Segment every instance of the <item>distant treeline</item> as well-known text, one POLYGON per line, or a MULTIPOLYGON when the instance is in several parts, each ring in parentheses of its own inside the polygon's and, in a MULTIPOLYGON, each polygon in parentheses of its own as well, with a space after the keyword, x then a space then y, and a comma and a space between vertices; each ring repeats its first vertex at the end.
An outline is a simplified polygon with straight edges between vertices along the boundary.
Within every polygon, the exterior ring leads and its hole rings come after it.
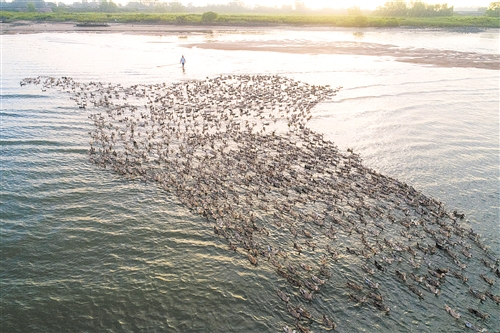
POLYGON ((373 12, 366 12, 357 7, 341 10, 327 9, 313 11, 304 6, 304 1, 296 1, 295 6, 247 8, 241 1, 232 1, 226 5, 208 5, 203 7, 185 6, 178 2, 152 3, 148 5, 137 2, 130 2, 125 6, 118 5, 112 1, 76 3, 70 6, 42 0, 15 0, 9 3, 1 2, 0 21, 7 22, 22 20, 64 22, 63 21, 109 23, 133 23, 191 25, 240 25, 249 26, 296 25, 351 27, 396 27, 401 26, 454 27, 500 27, 500 1, 491 3, 484 16, 467 16, 453 15, 453 8, 445 4, 439 5, 430 5, 420 1, 413 1, 408 3, 403 0, 390 1, 373 12))
MULTIPOLYGON (((441 17, 454 15, 454 7, 446 4, 428 4, 420 0, 408 2, 404 0, 389 1, 374 11, 365 11, 355 6, 345 9, 324 8, 315 10, 309 9, 302 0, 295 0, 294 5, 284 5, 280 7, 257 6, 251 7, 245 5, 243 1, 239 0, 230 1, 226 4, 209 4, 205 6, 194 6, 190 4, 186 6, 179 2, 174 1, 160 2, 160 0, 133 0, 124 5, 119 5, 111 0, 91 0, 84 2, 77 1, 69 6, 61 2, 40 0, 15 0, 11 2, 0 2, 0 10, 9 11, 50 12, 105 12, 109 13, 124 12, 169 13, 179 13, 200 14, 206 12, 214 12, 224 14, 267 14, 288 15, 292 14, 342 15, 360 16, 365 15, 374 15, 390 17, 441 17)), ((483 7, 480 11, 488 16, 499 17, 500 2, 492 2, 487 10, 483 7)))
MULTIPOLYGON (((454 12, 454 6, 449 7, 447 4, 430 4, 420 1, 415 1, 407 2, 403 0, 387 1, 383 6, 379 6, 374 13, 375 15, 386 16, 391 16, 402 17, 406 16, 415 17, 434 17, 453 16, 454 12)), ((491 2, 488 8, 485 12, 485 16, 496 17, 500 17, 500 2, 491 2)))
POLYGON ((450 7, 446 4, 437 4, 433 5, 418 1, 408 3, 403 0, 397 0, 386 2, 383 6, 379 6, 375 12, 376 15, 387 16, 397 16, 424 17, 447 16, 452 16, 454 8, 453 6, 450 7))
POLYGON ((276 26, 281 25, 304 26, 347 27, 397 27, 402 26, 425 27, 489 27, 500 28, 500 19, 496 17, 476 16, 428 17, 390 17, 372 16, 332 15, 275 15, 269 14, 265 15, 249 14, 218 14, 214 12, 207 12, 203 14, 175 13, 107 13, 95 12, 79 13, 71 12, 49 13, 27 12, 0 11, 0 19, 4 22, 12 22, 24 20, 33 21, 58 22, 72 22, 83 23, 87 22, 100 23, 132 23, 155 24, 188 25, 253 26, 276 26))
POLYGON ((312 10, 306 7, 302 1, 296 1, 295 6, 289 5, 284 5, 280 7, 257 6, 251 7, 245 5, 243 1, 227 1, 227 4, 209 4, 204 6, 184 5, 182 3, 173 1, 160 2, 159 0, 134 0, 129 2, 124 5, 119 5, 111 0, 102 0, 82 2, 75 2, 70 5, 65 4, 61 2, 38 0, 14 0, 11 2, 5 2, 1 3, 1 10, 7 10, 26 11, 30 3, 31 9, 36 8, 37 10, 49 8, 54 12, 87 12, 91 11, 112 12, 136 12, 175 13, 200 13, 212 11, 219 13, 233 13, 242 14, 246 13, 261 14, 281 14, 304 13, 346 14, 346 9, 337 9, 327 8, 320 10, 312 10))

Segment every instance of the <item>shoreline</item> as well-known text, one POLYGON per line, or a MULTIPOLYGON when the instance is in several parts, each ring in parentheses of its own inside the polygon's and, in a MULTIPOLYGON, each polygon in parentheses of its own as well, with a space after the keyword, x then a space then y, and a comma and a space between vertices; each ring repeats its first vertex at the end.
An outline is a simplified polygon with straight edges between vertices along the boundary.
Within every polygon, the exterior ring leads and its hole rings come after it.
POLYGON ((316 31, 366 29, 412 29, 455 31, 470 33, 474 33, 487 30, 498 30, 497 28, 487 27, 445 27, 423 26, 416 26, 356 27, 328 26, 324 25, 302 25, 280 24, 248 24, 236 25, 232 24, 224 25, 202 25, 142 23, 103 22, 107 25, 89 25, 79 26, 80 22, 73 21, 59 22, 36 21, 26 20, 19 20, 11 22, 0 22, 0 35, 64 32, 87 33, 117 33, 147 35, 160 35, 191 32, 192 33, 206 33, 215 30, 248 31, 252 31, 264 29, 269 30, 311 30, 316 31))
MULTIPOLYGON (((107 26, 95 25, 97 26, 77 26, 78 22, 45 22, 23 21, 18 21, 9 23, 0 22, 0 35, 24 34, 47 33, 65 33, 69 32, 74 33, 119 33, 128 34, 151 35, 161 35, 191 32, 205 33, 213 30, 224 29, 230 29, 247 30, 246 27, 205 26, 169 25, 134 23, 107 23, 107 26)), ((254 30, 249 27, 248 30, 254 30)))

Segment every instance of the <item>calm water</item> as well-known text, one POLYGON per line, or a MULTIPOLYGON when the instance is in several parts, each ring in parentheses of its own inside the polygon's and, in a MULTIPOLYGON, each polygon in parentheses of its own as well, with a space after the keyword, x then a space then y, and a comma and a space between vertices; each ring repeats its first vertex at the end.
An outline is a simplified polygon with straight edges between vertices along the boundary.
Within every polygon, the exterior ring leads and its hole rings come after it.
MULTIPOLYGON (((266 266, 251 267, 245 257, 227 250, 227 244, 214 236, 209 226, 170 196, 152 184, 128 181, 109 171, 100 169, 88 161, 89 135, 92 125, 85 110, 79 110, 67 95, 53 91, 42 92, 39 87, 19 87, 20 79, 39 75, 70 76, 81 82, 97 81, 129 84, 170 82, 231 73, 280 74, 312 84, 344 86, 332 100, 319 105, 314 109, 310 127, 323 133, 343 150, 350 148, 361 154, 366 164, 384 174, 403 180, 429 196, 439 198, 450 211, 457 210, 466 214, 469 226, 479 232, 496 256, 500 256, 499 187, 499 71, 470 68, 440 68, 400 62, 388 56, 324 55, 242 51, 220 51, 183 47, 187 43, 214 40, 276 40, 343 41, 389 44, 405 47, 499 54, 499 33, 491 30, 472 34, 428 30, 318 31, 270 31, 239 33, 218 31, 211 34, 186 34, 187 38, 175 36, 147 36, 96 34, 50 34, 2 36, 1 177, 1 332, 22 332, 142 331, 151 332, 279 332, 283 323, 294 324, 274 292, 279 286, 274 271, 266 266), (185 72, 177 64, 182 54, 188 59, 185 72)), ((371 308, 356 308, 348 303, 331 280, 320 299, 337 321, 341 332, 377 331, 462 332, 462 326, 444 312, 427 311, 428 301, 414 302, 402 296, 390 318, 376 318, 371 308)), ((492 317, 478 325, 496 333, 500 324, 499 307, 490 301, 481 308, 492 317)), ((439 297, 448 302, 458 295, 444 294, 439 297)), ((491 292, 499 295, 498 282, 491 292)))

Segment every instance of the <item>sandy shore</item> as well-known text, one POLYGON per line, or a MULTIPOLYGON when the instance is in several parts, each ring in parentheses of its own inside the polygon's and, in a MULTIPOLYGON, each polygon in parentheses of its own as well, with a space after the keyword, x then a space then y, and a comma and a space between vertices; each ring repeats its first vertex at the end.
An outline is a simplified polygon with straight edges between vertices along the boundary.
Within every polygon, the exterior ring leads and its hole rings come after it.
POLYGON ((266 41, 266 45, 259 41, 231 42, 232 43, 223 42, 195 43, 188 46, 208 49, 227 50, 265 51, 304 54, 335 54, 375 56, 385 56, 392 57, 397 61, 421 64, 440 67, 466 67, 496 70, 500 69, 500 55, 496 54, 487 54, 447 50, 403 48, 392 45, 371 43, 355 42, 328 42, 314 43, 309 41, 299 40, 290 43, 290 41, 285 42, 278 40, 266 41))
MULTIPOLYGON (((274 40, 265 41, 246 41, 242 42, 226 41, 222 42, 216 41, 189 44, 184 46, 209 49, 226 50, 261 51, 306 54, 344 54, 372 56, 385 56, 392 57, 397 61, 441 67, 465 67, 495 70, 500 70, 500 54, 488 54, 447 50, 417 49, 403 48, 392 45, 357 42, 325 42, 317 43, 301 40, 292 41, 274 40)), ((238 27, 216 26, 185 26, 163 25, 133 24, 112 23, 107 26, 83 27, 77 26, 75 22, 55 23, 41 23, 25 21, 20 21, 13 23, 0 23, 0 34, 23 34, 56 32, 67 33, 71 32, 82 33, 113 33, 151 35, 163 35, 196 34, 210 33, 215 30, 246 32, 260 30, 288 30, 301 29, 321 30, 332 28, 282 27, 238 27)))
MULTIPOLYGON (((109 23, 108 26, 79 26, 74 22, 58 22, 54 23, 48 22, 17 21, 12 23, 0 23, 0 34, 25 34, 38 33, 61 32, 107 33, 139 34, 142 35, 164 35, 184 33, 206 33, 214 30, 249 31, 255 31, 256 27, 239 27, 217 26, 189 26, 167 25, 139 24, 109 23)), ((264 29, 274 29, 265 27, 264 29)))

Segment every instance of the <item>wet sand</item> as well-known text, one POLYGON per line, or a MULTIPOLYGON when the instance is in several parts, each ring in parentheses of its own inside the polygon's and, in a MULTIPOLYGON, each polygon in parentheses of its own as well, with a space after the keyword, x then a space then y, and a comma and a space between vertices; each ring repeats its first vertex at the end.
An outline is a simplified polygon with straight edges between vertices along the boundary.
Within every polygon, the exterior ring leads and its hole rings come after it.
POLYGON ((59 22, 55 23, 23 21, 18 21, 11 23, 0 23, 0 34, 20 34, 41 33, 64 32, 106 33, 138 34, 141 35, 166 35, 182 33, 207 33, 216 30, 222 30, 255 31, 255 27, 235 27, 213 26, 188 26, 166 25, 143 24, 123 23, 109 23, 108 26, 77 26, 77 22, 59 22))
POLYGON ((265 45, 261 41, 228 42, 216 42, 191 44, 188 46, 208 49, 227 50, 264 51, 304 54, 344 54, 374 56, 385 56, 394 57, 396 61, 420 64, 441 67, 468 67, 495 70, 500 69, 500 55, 496 54, 486 54, 448 50, 417 49, 401 48, 393 45, 357 42, 328 42, 319 44, 308 41, 296 41, 292 44, 282 41, 277 40, 273 41, 267 41, 265 45))
MULTIPOLYGON (((208 49, 224 50, 261 51, 303 54, 345 54, 371 56, 384 56, 393 57, 396 61, 441 67, 447 67, 476 68, 494 70, 500 70, 500 55, 448 50, 403 48, 394 45, 358 42, 346 42, 342 41, 317 43, 309 41, 297 40, 292 42, 280 40, 269 40, 267 41, 215 41, 187 44, 186 47, 194 47, 208 49)), ((243 32, 255 31, 255 27, 194 26, 155 25, 143 24, 132 24, 112 23, 107 26, 92 26, 78 27, 75 22, 55 23, 37 23, 25 21, 20 21, 13 23, 0 23, 0 34, 22 34, 56 32, 111 33, 154 35, 199 34, 209 33, 215 30, 224 31, 243 32)), ((279 27, 264 27, 265 30, 299 29, 297 27, 281 26, 279 27)), ((306 27, 300 27, 301 30, 306 29, 319 30, 332 28, 306 27)))

